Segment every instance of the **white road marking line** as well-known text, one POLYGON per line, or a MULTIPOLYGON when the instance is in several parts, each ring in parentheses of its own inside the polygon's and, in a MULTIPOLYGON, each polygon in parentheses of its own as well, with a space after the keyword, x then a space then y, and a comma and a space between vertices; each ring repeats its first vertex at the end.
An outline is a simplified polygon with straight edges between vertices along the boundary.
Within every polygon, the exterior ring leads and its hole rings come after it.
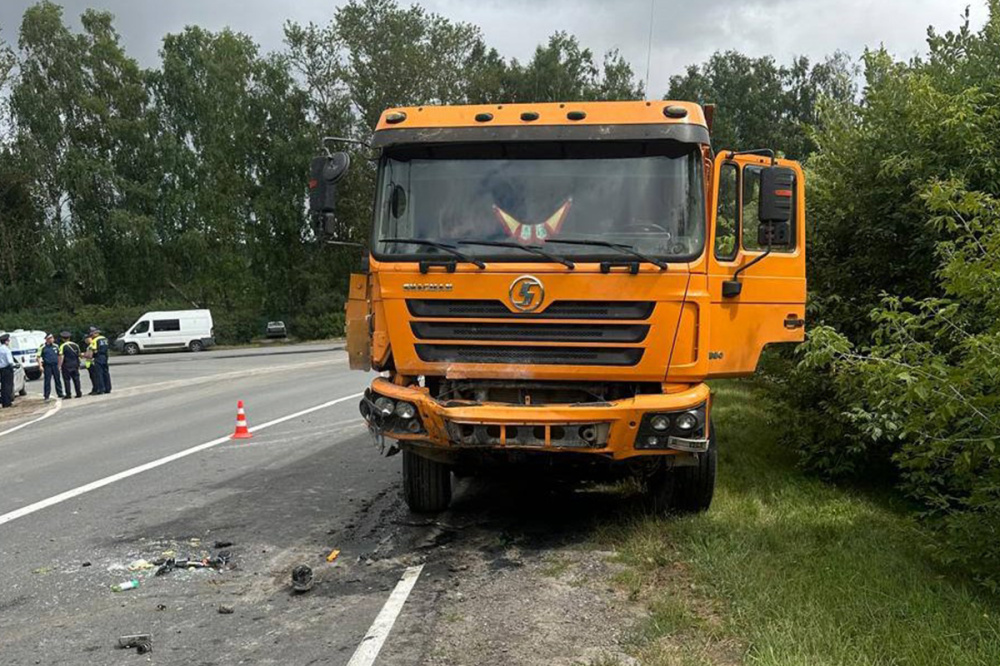
POLYGON ((57 399, 54 407, 38 418, 24 423, 4 431, 0 432, 0 437, 16 432, 28 426, 44 420, 52 416, 59 411, 62 405, 62 399, 57 399))
POLYGON ((348 663, 347 666, 371 666, 377 657, 403 606, 418 578, 424 565, 407 568, 386 602, 348 663))
MULTIPOLYGON (((229 441, 231 437, 227 435, 115 474, 67 491, 0 516, 0 525, 4 524, 57 504, 119 481, 229 441)), ((349 400, 361 397, 364 393, 357 393, 333 400, 250 428, 251 431, 260 431, 290 420, 349 400)))

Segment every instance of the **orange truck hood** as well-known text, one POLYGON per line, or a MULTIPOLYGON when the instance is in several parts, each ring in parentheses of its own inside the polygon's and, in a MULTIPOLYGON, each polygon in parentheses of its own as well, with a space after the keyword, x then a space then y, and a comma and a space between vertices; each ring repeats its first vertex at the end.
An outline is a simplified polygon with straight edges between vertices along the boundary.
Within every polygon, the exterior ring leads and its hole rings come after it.
POLYGON ((692 273, 686 264, 672 265, 666 272, 645 264, 635 276, 619 270, 606 274, 586 269, 531 272, 531 265, 491 267, 487 272, 464 267, 452 274, 436 270, 424 275, 408 266, 384 264, 374 276, 372 295, 377 327, 386 331, 396 370, 405 375, 433 375, 456 379, 483 379, 665 382, 668 368, 689 368, 696 362, 699 313, 698 304, 684 297, 693 289, 704 289, 705 274, 692 273))

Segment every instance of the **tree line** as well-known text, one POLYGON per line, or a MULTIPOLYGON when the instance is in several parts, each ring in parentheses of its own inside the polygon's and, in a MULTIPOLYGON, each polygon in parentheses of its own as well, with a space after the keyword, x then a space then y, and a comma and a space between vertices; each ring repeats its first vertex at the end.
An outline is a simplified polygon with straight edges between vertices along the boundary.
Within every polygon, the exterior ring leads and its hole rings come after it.
MULTIPOLYGON (((116 332, 144 309, 198 305, 216 310, 219 336, 230 343, 258 334, 267 318, 284 318, 300 338, 339 334, 347 273, 356 261, 356 252, 317 242, 304 211, 308 162, 323 135, 368 138, 382 110, 397 105, 641 99, 644 86, 617 50, 598 56, 568 33, 556 32, 524 62, 504 57, 486 43, 480 28, 390 0, 352 0, 335 11, 327 25, 285 23, 283 49, 265 53, 247 34, 191 27, 163 38, 157 66, 144 69, 125 49, 109 12, 84 11, 79 32, 71 30, 58 4, 42 1, 26 10, 13 43, 0 43, 0 128, 0 327, 83 328, 97 320, 116 332)), ((790 67, 729 52, 672 80, 668 95, 721 103, 719 134, 732 147, 752 147, 764 139, 792 154, 804 155, 813 147, 808 136, 819 98, 849 92, 848 63, 838 56, 813 66, 801 58, 790 67)), ((341 237, 362 242, 367 239, 374 173, 363 158, 342 188, 341 237)))

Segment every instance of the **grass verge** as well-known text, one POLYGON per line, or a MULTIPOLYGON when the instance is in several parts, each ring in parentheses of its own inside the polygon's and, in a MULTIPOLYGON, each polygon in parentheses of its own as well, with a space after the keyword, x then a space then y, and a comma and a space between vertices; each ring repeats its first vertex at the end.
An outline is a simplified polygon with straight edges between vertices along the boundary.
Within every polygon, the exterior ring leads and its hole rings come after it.
POLYGON ((794 455, 778 444, 765 397, 750 382, 715 383, 713 416, 719 439, 719 478, 713 507, 706 514, 679 518, 639 516, 602 528, 601 539, 616 546, 626 567, 619 582, 649 606, 649 619, 634 631, 633 650, 643 665, 686 665, 690 664, 947 666, 1000 665, 1000 617, 996 599, 934 567, 924 553, 924 535, 905 514, 883 500, 822 483, 796 471, 794 455))

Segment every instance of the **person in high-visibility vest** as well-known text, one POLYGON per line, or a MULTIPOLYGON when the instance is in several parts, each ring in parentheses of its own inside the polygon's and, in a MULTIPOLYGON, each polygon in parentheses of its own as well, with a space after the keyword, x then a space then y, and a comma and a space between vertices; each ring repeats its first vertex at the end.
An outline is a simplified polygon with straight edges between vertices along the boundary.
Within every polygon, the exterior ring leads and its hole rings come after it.
POLYGON ((99 328, 95 326, 91 326, 89 330, 91 337, 91 341, 88 347, 88 351, 96 366, 94 377, 96 381, 95 390, 97 394, 110 394, 112 389, 110 373, 108 363, 109 343, 106 337, 102 335, 99 328))
POLYGON ((97 390, 96 365, 91 357, 91 353, 89 349, 92 339, 91 335, 86 335, 83 340, 83 350, 81 354, 81 359, 84 369, 87 370, 92 387, 89 395, 97 395, 97 390))
POLYGON ((50 400, 52 384, 54 382, 57 396, 60 398, 64 397, 62 384, 59 369, 59 349, 55 343, 55 337, 51 334, 47 334, 43 345, 39 347, 37 352, 38 364, 44 375, 44 383, 43 387, 44 397, 46 401, 50 400))
POLYGON ((77 399, 82 397, 79 369, 80 361, 80 347, 70 339, 70 331, 62 331, 60 336, 62 341, 59 347, 59 368, 61 372, 65 389, 65 399, 71 399, 74 387, 77 399))

